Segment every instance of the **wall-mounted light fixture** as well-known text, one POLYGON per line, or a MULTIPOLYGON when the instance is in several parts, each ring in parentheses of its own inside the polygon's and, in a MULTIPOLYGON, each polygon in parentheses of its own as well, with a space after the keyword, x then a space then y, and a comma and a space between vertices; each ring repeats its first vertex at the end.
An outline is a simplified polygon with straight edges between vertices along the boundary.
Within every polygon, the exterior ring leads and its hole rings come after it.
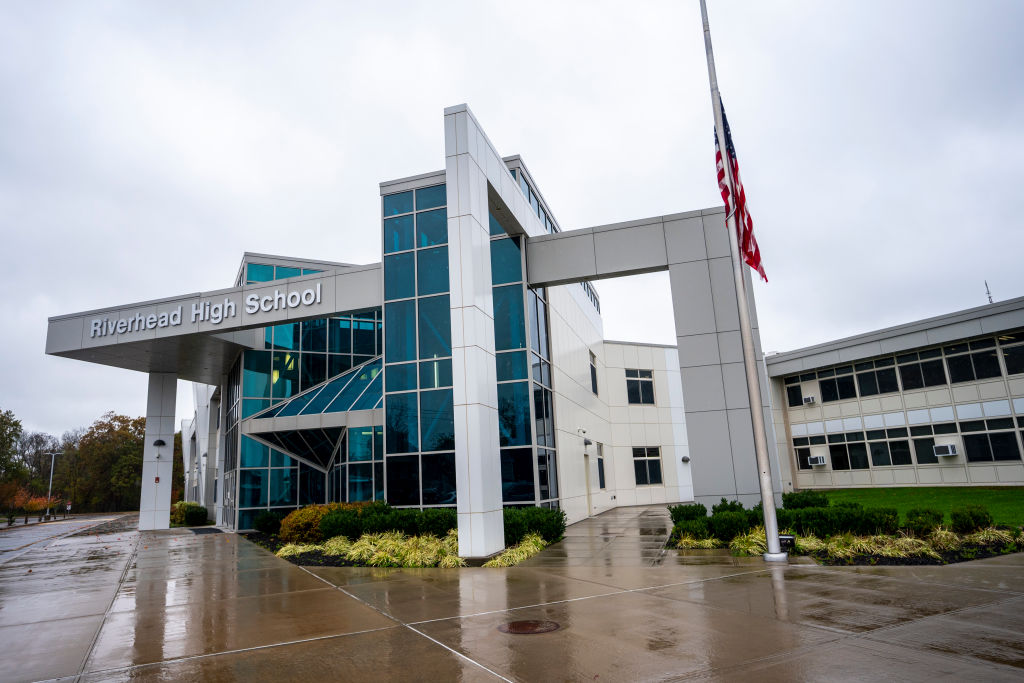
POLYGON ((688 463, 692 460, 691 459, 689 455, 683 455, 680 460, 684 463, 688 463))
POLYGON ((153 446, 157 447, 161 447, 166 445, 165 441, 161 439, 158 439, 153 442, 153 446))

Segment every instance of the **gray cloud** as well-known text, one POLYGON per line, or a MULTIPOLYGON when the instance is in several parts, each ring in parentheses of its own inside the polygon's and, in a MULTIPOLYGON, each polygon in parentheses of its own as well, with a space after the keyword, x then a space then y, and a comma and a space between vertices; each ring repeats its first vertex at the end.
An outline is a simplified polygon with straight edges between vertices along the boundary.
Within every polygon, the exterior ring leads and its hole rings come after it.
MULTIPOLYGON (((42 355, 46 320, 51 315, 229 285, 243 250, 368 262, 379 259, 377 182, 443 167, 442 107, 468 101, 502 154, 522 153, 565 229, 716 205, 710 108, 699 16, 695 2, 359 3, 52 2, 0 4, 0 176, 4 331, 0 351, 7 365, 0 400, 34 428, 57 432, 89 423, 108 408, 135 415, 144 412, 145 377, 42 355)), ((756 286, 764 346, 782 350, 983 303, 985 278, 999 299, 1024 294, 1017 256, 1024 246, 1014 201, 1024 173, 1024 88, 1017 73, 1024 51, 1017 37, 1024 10, 1017 2, 710 3, 717 62, 770 284, 756 286)), ((666 275, 599 283, 609 338, 672 342, 673 335, 666 275)))

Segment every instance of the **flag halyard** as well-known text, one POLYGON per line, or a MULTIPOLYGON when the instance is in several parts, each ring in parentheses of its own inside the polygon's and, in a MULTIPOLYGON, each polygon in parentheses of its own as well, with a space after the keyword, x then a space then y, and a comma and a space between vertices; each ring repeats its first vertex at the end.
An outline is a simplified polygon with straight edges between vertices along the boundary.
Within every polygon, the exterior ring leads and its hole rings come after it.
POLYGON ((735 188, 730 188, 725 170, 720 142, 716 130, 715 137, 715 154, 718 183, 728 217, 734 214, 737 233, 737 239, 741 256, 744 262, 757 272, 766 283, 767 278, 763 265, 758 245, 753 233, 753 225, 747 204, 745 193, 740 177, 738 162, 728 122, 722 104, 722 118, 726 143, 726 149, 735 188))

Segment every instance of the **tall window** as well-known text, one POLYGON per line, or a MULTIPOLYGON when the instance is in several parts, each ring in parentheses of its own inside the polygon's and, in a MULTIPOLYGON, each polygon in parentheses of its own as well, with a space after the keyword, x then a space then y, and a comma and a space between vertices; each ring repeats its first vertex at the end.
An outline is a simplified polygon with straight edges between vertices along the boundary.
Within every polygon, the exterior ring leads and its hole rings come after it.
POLYGON ((590 363, 590 375, 593 395, 598 395, 597 365, 596 357, 594 353, 590 351, 589 355, 590 363))
MULTIPOLYGON (((386 501, 395 506, 452 505, 456 503, 452 353, 446 188, 443 184, 382 196, 383 222, 385 408, 383 474, 386 501)), ((374 467, 349 462, 349 494, 368 499, 377 495, 379 469, 374 451, 374 467)))
POLYGON ((658 485, 662 484, 662 477, 660 457, 660 448, 656 447, 633 447, 634 468, 636 481, 636 485, 658 485))
POLYGON ((627 369, 625 371, 627 390, 627 396, 629 404, 655 404, 653 375, 652 370, 627 369))
POLYGON ((606 489, 606 481, 604 465, 603 443, 596 443, 598 479, 599 487, 602 490, 606 489))

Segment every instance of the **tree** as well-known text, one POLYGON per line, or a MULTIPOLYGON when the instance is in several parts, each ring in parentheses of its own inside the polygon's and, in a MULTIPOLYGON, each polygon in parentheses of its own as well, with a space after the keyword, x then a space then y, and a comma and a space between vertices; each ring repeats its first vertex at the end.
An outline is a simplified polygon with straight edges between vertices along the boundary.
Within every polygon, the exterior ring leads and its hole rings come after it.
POLYGON ((86 430, 81 428, 63 433, 57 449, 63 454, 57 458, 55 466, 53 490, 61 492, 66 502, 71 502, 76 510, 82 510, 86 509, 81 493, 82 489, 81 483, 84 476, 84 466, 78 450, 79 443, 86 430))
POLYGON ((77 448, 77 464, 80 468, 77 496, 86 510, 107 511, 138 509, 140 497, 141 476, 145 425, 145 417, 133 418, 108 412, 98 420, 82 435, 77 448))
POLYGON ((26 477, 26 468, 19 458, 18 447, 22 432, 22 425, 11 410, 0 411, 0 481, 18 481, 26 477))
POLYGON ((57 439, 50 435, 42 432, 23 432, 19 438, 18 447, 19 458, 26 468, 30 487, 34 492, 43 493, 47 490, 52 459, 50 453, 60 452, 60 445, 57 439))
POLYGON ((179 431, 174 435, 171 501, 173 503, 184 499, 184 464, 182 450, 182 433, 179 431))

